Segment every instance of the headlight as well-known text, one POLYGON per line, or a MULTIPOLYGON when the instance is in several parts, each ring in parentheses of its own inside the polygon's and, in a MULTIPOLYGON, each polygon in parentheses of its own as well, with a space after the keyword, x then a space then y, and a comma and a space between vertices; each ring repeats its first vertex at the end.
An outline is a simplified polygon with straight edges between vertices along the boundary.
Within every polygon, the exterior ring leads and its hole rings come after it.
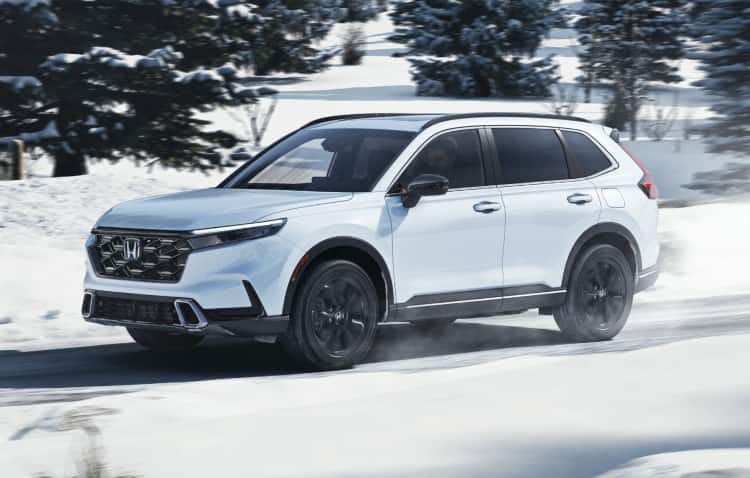
POLYGON ((188 242, 193 249, 199 249, 233 242, 251 240, 269 236, 277 233, 286 223, 286 219, 277 219, 274 220, 248 224, 202 229, 195 230, 191 231, 191 235, 196 236, 188 238, 188 242))

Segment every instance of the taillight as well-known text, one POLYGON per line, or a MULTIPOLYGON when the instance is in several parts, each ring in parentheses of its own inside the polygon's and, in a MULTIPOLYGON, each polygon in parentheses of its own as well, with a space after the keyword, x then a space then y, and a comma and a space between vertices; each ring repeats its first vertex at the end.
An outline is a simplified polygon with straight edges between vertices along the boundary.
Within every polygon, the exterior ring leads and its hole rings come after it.
POLYGON ((654 179, 651 173, 645 166, 629 149, 622 145, 620 145, 625 152, 629 155, 642 171, 643 175, 638 183, 639 188, 644 192, 649 199, 658 199, 658 190, 654 179))

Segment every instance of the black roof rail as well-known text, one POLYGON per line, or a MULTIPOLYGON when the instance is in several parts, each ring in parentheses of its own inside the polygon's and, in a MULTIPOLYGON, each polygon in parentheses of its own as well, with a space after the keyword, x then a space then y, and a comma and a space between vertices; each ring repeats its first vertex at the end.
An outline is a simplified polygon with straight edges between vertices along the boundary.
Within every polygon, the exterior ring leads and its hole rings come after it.
POLYGON ((430 115, 432 114, 427 113, 361 113, 359 114, 346 114, 323 117, 314 120, 304 125, 302 128, 306 128, 321 123, 340 120, 347 120, 373 118, 406 116, 430 115))
POLYGON ((422 130, 426 129, 431 126, 443 122, 453 120, 470 118, 491 117, 526 118, 553 119, 575 121, 590 123, 592 122, 580 117, 560 115, 551 114, 529 113, 500 113, 490 112, 484 113, 478 112, 476 113, 470 113, 450 114, 441 116, 428 121, 422 126, 422 130))

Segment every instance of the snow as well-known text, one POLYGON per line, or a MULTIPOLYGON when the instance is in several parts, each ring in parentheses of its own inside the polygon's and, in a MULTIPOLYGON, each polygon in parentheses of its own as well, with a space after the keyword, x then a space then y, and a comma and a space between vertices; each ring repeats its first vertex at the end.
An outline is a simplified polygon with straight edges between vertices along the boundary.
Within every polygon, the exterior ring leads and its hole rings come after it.
MULTIPOLYGON (((80 435, 70 431, 68 416, 90 416, 102 431, 102 445, 112 472, 149 476, 204 476, 232 471, 268 477, 403 476, 592 476, 644 455, 695 448, 742 446, 749 438, 745 398, 750 394, 750 375, 735 372, 738 357, 747 357, 750 335, 695 340, 626 352, 591 355, 527 356, 473 365, 411 371, 380 371, 375 363, 348 372, 237 378, 178 384, 162 384, 77 402, 39 406, 0 407, 0 436, 22 438, 4 442, 0 468, 8 478, 45 473, 61 477, 71 468, 80 435), (39 450, 44 449, 45 459, 39 460, 39 450)), ((743 462, 739 453, 727 464, 743 462)))
POLYGON ((746 240, 747 222, 746 218, 750 217, 750 199, 746 196, 730 202, 724 201, 683 208, 661 209, 659 229, 663 246, 662 259, 665 270, 655 288, 637 297, 639 301, 655 301, 738 294, 746 294, 750 289, 750 277, 741 265, 750 263, 750 253, 746 240))
POLYGON ((750 449, 745 448, 741 449, 717 449, 695 450, 660 454, 644 457, 631 461, 616 469, 598 476, 598 478, 650 478, 656 476, 663 478, 679 478, 691 476, 734 478, 744 478, 750 475, 750 449))
POLYGON ((123 337, 122 330, 94 326, 81 321, 79 315, 81 288, 84 271, 83 243, 96 219, 114 204, 127 200, 150 195, 169 193, 190 189, 215 186, 221 179, 217 174, 209 176, 160 170, 151 175, 144 175, 143 169, 135 169, 127 163, 118 165, 96 164, 92 166, 92 174, 86 176, 54 179, 44 178, 0 183, 0 262, 5 272, 0 277, 0 348, 18 346, 20 342, 28 345, 47 343, 63 340, 103 337, 123 337))
POLYGON ((0 76, 0 83, 4 83, 8 85, 16 92, 20 92, 27 89, 39 89, 43 86, 41 82, 38 78, 31 76, 0 76))

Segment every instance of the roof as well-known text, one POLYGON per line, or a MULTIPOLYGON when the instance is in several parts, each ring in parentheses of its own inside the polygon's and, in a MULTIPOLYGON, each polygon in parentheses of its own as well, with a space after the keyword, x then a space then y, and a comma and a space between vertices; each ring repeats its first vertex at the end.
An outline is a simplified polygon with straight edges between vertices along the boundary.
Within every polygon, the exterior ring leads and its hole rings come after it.
POLYGON ((309 123, 304 127, 372 129, 386 129, 418 132, 437 124, 448 121, 477 118, 513 118, 559 120, 590 123, 590 121, 578 117, 547 114, 521 113, 479 112, 475 113, 447 114, 443 113, 429 114, 383 113, 340 115, 320 118, 309 123))

